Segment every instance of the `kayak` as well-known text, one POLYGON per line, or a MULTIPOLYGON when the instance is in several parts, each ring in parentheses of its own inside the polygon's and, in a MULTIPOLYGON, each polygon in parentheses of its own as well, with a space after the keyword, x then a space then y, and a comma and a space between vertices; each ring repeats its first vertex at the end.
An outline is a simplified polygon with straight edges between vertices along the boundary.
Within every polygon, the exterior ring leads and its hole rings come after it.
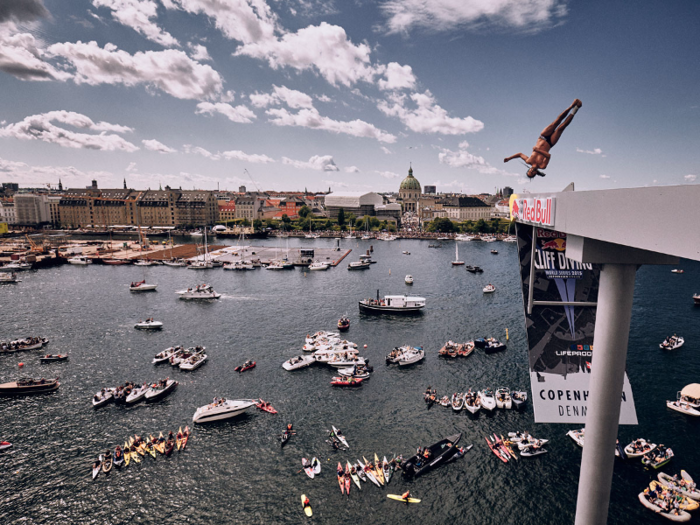
POLYGON ((368 479, 379 487, 381 487, 381 486, 377 479, 376 479, 369 466, 364 465, 359 459, 358 463, 364 472, 368 479))
POLYGON ((182 443, 182 449, 183 451, 188 442, 190 435, 190 431, 188 426, 185 427, 184 435, 182 443))
POLYGON ((280 439, 281 443, 281 447, 285 447, 284 446, 288 441, 293 433, 294 432, 290 431, 285 430, 282 434, 280 439))
POLYGON ((120 449, 118 454, 116 447, 113 453, 113 463, 116 467, 120 467, 124 464, 125 460, 124 459, 124 453, 120 449))
POLYGON ((346 467, 346 476, 349 471, 349 473, 351 478, 358 488, 359 489, 361 489, 361 485, 360 480, 357 473, 357 469, 353 466, 347 460, 346 467))
POLYGON ((234 370, 240 373, 246 371, 255 367, 257 362, 253 361, 252 363, 240 366, 235 367, 234 370))
POLYGON ((383 474, 385 481, 385 482, 388 486, 388 484, 391 478, 392 472, 391 468, 389 467, 389 463, 385 455, 383 458, 382 464, 383 474))
POLYGON ((302 465, 303 469, 308 476, 309 478, 313 479, 315 474, 314 469, 311 465, 311 464, 306 458, 302 458, 302 465))
POLYGON ((420 499, 414 498, 409 497, 408 500, 404 499, 401 495, 391 494, 387 494, 387 498, 399 501, 404 502, 408 501, 408 503, 420 503, 421 501, 420 499))
POLYGON ((339 439, 342 444, 347 448, 349 448, 349 445, 345 438, 336 427, 332 425, 332 428, 334 436, 339 439))
POLYGON ((379 477, 376 466, 370 466, 372 462, 369 462, 363 455, 363 459, 365 463, 365 470, 368 476, 371 474, 374 479, 379 487, 383 486, 383 479, 379 477))
POLYGON ((110 454, 105 458, 103 460, 102 465, 102 469, 104 473, 108 473, 112 468, 113 464, 113 462, 111 454, 110 454))
POLYGON ((338 462, 337 473, 337 477, 340 488, 342 494, 345 494, 345 488, 344 473, 342 466, 340 462, 338 462))
POLYGON ((501 449, 496 448, 488 438, 485 438, 486 441, 491 451, 500 459, 505 463, 509 462, 508 461, 507 457, 499 450, 501 449))
POLYGON ((376 475, 377 477, 384 486, 385 482, 385 481, 383 473, 383 467, 376 453, 374 455, 374 462, 376 475))
POLYGON ((163 439, 163 435, 161 431, 158 439, 158 443, 154 445, 157 451, 161 453, 161 454, 165 454, 165 442, 163 439))
POLYGON ((104 456, 100 455, 98 461, 93 464, 92 471, 92 476, 93 480, 99 475, 101 468, 103 457, 104 456))
POLYGON ((0 441, 0 450, 3 450, 12 447, 12 445, 10 442, 6 441, 0 441))
POLYGON ((304 503, 306 499, 306 495, 302 493, 301 498, 302 506, 303 506, 306 516, 311 517, 312 515, 312 510, 310 506, 311 505, 304 505, 304 503))
POLYGON ((128 466, 130 462, 131 456, 131 452, 129 451, 127 442, 125 441, 122 451, 124 458, 125 462, 125 466, 128 466))
POLYGON ((359 466, 359 462, 353 465, 353 466, 359 479, 366 483, 368 480, 363 469, 359 466))
POLYGON ((261 399, 260 398, 257 404, 256 402, 256 407, 262 410, 272 414, 277 414, 277 411, 268 403, 261 399))
POLYGON ((518 457, 509 443, 508 441, 507 443, 501 434, 500 439, 500 443, 505 447, 508 452, 514 459, 518 460, 518 457))
POLYGON ((350 489, 352 481, 351 478, 351 474, 349 464, 347 464, 345 470, 345 490, 347 495, 351 494, 350 493, 350 489))
POLYGON ((172 453, 174 448, 174 440, 170 439, 166 442, 165 447, 165 455, 169 457, 172 453))
POLYGON ((155 459, 156 459, 156 450, 152 441, 149 440, 147 443, 145 448, 148 453, 155 459))
POLYGON ((180 426, 176 435, 176 447, 178 451, 179 451, 182 445, 183 436, 181 427, 180 426))

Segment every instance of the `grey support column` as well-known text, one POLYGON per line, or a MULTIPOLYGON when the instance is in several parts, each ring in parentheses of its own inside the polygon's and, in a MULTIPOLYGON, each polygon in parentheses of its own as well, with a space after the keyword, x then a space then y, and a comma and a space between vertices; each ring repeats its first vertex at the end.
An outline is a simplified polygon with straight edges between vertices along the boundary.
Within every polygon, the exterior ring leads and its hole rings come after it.
POLYGON ((583 451, 579 483, 575 525, 605 524, 607 520, 621 401, 625 369, 636 271, 637 265, 629 264, 604 264, 601 271, 594 339, 594 345, 585 433, 585 445, 583 451))

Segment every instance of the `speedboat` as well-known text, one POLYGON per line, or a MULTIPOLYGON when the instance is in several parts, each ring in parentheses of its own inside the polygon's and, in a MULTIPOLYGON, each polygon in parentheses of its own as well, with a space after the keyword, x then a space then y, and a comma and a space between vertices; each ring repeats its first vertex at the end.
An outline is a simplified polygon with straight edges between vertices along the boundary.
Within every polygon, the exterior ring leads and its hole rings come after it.
POLYGON ((242 414, 255 405, 255 401, 249 400, 217 400, 219 401, 198 408, 195 413, 192 419, 194 423, 204 423, 212 421, 222 420, 232 418, 242 414))
POLYGON ((481 401, 480 396, 478 392, 473 392, 470 388, 464 396, 464 409, 468 410, 470 413, 475 414, 480 410, 481 406, 481 401))
POLYGON ((454 411, 459 411, 463 409, 464 407, 464 394, 460 392, 461 393, 454 393, 451 399, 451 405, 454 411))
POLYGON ((369 254, 362 254, 360 255, 359 256, 360 262, 366 263, 373 264, 377 263, 377 261, 373 260, 369 254))
POLYGON ((204 270, 213 269, 215 266, 211 260, 196 260, 186 267, 192 270, 204 270))
POLYGON ((309 265, 308 268, 309 271, 324 271, 329 269, 330 268, 330 264, 326 262, 322 262, 318 261, 319 262, 314 262, 309 265))
POLYGON ((155 291, 158 285, 154 284, 146 284, 145 280, 138 282, 132 282, 129 288, 131 292, 138 292, 155 291))
POLYGON ((684 273, 684 270, 682 269, 673 269, 672 268, 671 273, 681 274, 684 273))
POLYGON ((92 402, 94 407, 98 408, 114 400, 113 394, 114 392, 114 388, 108 388, 101 391, 97 392, 93 398, 92 402))
POLYGON ((92 260, 85 256, 78 256, 68 259, 69 263, 73 265, 87 265, 92 264, 92 260))
POLYGON ((173 356, 178 350, 183 350, 183 346, 174 346, 176 347, 171 347, 155 355, 154 359, 152 361, 153 364, 157 364, 165 362, 169 360, 171 356, 173 356))
POLYGON ((481 406, 485 409, 491 411, 495 409, 497 405, 496 406, 496 401, 492 389, 487 388, 479 392, 479 395, 481 399, 481 406))
POLYGON ((584 447, 584 438, 585 428, 580 428, 582 429, 568 431, 567 434, 579 447, 584 447))
POLYGON ((512 391, 511 394, 511 399, 514 406, 516 410, 521 409, 525 405, 528 396, 527 392, 523 391, 512 391))
POLYGON ((10 272, 23 271, 32 269, 32 264, 22 261, 15 261, 0 267, 0 272, 10 272))
POLYGON ((696 416, 700 416, 700 411, 684 401, 677 400, 675 401, 667 401, 666 403, 668 408, 687 415, 696 416))
POLYGON ((683 346, 684 342, 684 338, 675 335, 668 337, 659 345, 661 349, 670 350, 674 350, 679 348, 683 346))
POLYGON ((160 330, 164 327, 162 322, 151 320, 141 321, 136 323, 134 327, 141 330, 160 330))
POLYGON ((370 268, 370 263, 368 262, 363 262, 359 261, 357 262, 353 262, 349 263, 348 268, 348 270, 365 270, 370 268))
POLYGON ((672 449, 660 443, 657 448, 644 456, 641 461, 646 467, 650 467, 657 469, 667 464, 674 456, 672 449))
POLYGON ((202 346, 197 346, 178 350, 171 355, 169 362, 172 366, 178 366, 183 362, 192 357, 204 353, 206 347, 202 346))
POLYGON ((315 363, 317 361, 313 355, 299 355, 301 356, 294 357, 287 361, 283 363, 282 367, 287 371, 291 371, 307 367, 315 363))
POLYGON ((403 352, 398 362, 399 366, 405 366, 413 364, 418 362, 424 359, 425 353, 421 346, 416 348, 408 351, 403 352))
POLYGON ((187 358, 179 363, 179 367, 181 370, 190 371, 194 370, 201 366, 208 358, 207 354, 203 353, 197 353, 187 358))
POLYGON ((505 409, 512 409, 512 401, 509 388, 502 387, 496 390, 496 403, 498 408, 505 409))
POLYGON ((483 293, 491 293, 495 292, 496 289, 495 286, 489 283, 483 289, 483 293))
POLYGON ((426 448, 427 460, 425 455, 417 455, 410 458, 402 464, 403 474, 407 477, 417 477, 439 466, 448 461, 459 451, 456 445, 459 441, 462 433, 450 436, 426 448))
POLYGON ((412 275, 406 275, 405 278, 405 283, 411 285, 414 283, 414 279, 413 279, 412 275))
POLYGON ((624 447, 624 451, 629 458, 634 458, 643 456, 648 453, 654 450, 657 446, 656 444, 645 442, 647 441, 641 438, 632 442, 624 447))
POLYGON ((44 363, 56 361, 63 361, 68 360, 69 357, 68 354, 47 354, 45 355, 40 357, 40 362, 44 363))
POLYGON ((41 393, 53 391, 58 389, 60 385, 58 378, 54 379, 43 379, 24 378, 16 381, 0 384, 0 395, 19 395, 41 393))
POLYGON ((330 360, 325 363, 335 368, 345 368, 356 365, 365 365, 366 363, 364 358, 356 355, 350 355, 346 356, 340 355, 334 355, 330 360))
POLYGON ((506 345, 494 338, 479 338, 474 340, 474 345, 478 348, 483 348, 486 353, 493 353, 497 351, 504 350, 506 349, 506 345))
POLYGON ((141 259, 137 260, 134 264, 136 266, 148 267, 149 266, 161 265, 162 263, 159 261, 151 260, 147 258, 145 259, 141 259))
POLYGON ((131 392, 126 398, 126 404, 134 404, 143 399, 150 388, 150 386, 148 383, 144 383, 141 387, 134 387, 131 392))
POLYGON ((157 383, 152 384, 146 393, 145 396, 146 401, 152 402, 163 398, 169 394, 178 386, 178 382, 172 379, 165 379, 167 380, 162 380, 157 383))
POLYGON ((212 286, 204 284, 205 285, 198 285, 194 288, 190 288, 176 292, 180 297, 181 300, 204 300, 219 299, 222 294, 215 292, 212 286))

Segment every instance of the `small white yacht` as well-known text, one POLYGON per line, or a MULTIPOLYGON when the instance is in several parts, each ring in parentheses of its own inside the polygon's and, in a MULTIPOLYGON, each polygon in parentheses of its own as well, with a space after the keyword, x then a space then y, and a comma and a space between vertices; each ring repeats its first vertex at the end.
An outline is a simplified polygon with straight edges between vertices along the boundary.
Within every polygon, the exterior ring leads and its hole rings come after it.
POLYGON ((131 393, 127 396, 126 400, 126 404, 132 404, 136 403, 144 398, 147 392, 150 388, 150 385, 148 383, 144 383, 141 387, 137 387, 132 389, 131 393))
POLYGON ((92 260, 85 256, 78 256, 68 259, 69 263, 73 265, 87 265, 92 264, 92 260))
POLYGON ((491 411, 495 409, 497 405, 495 399, 493 390, 487 388, 479 392, 479 396, 481 400, 481 406, 485 409, 491 411))
POLYGON ((143 280, 139 282, 132 282, 129 288, 131 292, 140 292, 155 291, 157 287, 157 284, 148 284, 143 280))
POLYGON ((158 321, 154 321, 152 318, 145 321, 141 321, 135 324, 135 329, 146 330, 161 330, 163 327, 163 323, 158 321))
POLYGON ((205 423, 210 421, 214 421, 228 419, 242 414, 256 404, 251 400, 227 400, 223 399, 207 405, 198 408, 193 417, 193 423, 205 423))
POLYGON ((496 289, 495 286, 489 283, 483 289, 483 293, 491 293, 495 292, 496 289))
POLYGON ((355 262, 350 262, 348 266, 348 270, 365 270, 370 268, 370 263, 365 261, 359 261, 355 262))
POLYGON ((25 262, 14 261, 0 267, 0 272, 12 272, 29 270, 32 268, 32 264, 25 262))
POLYGON ((179 369, 187 371, 192 371, 204 364, 208 357, 206 353, 197 353, 184 360, 179 363, 179 369))
POLYGON ((405 283, 411 285, 414 283, 414 279, 413 279, 412 275, 406 275, 405 278, 405 283))
POLYGON ((324 271, 329 269, 330 268, 330 264, 326 262, 322 262, 318 261, 314 262, 308 266, 308 270, 311 271, 324 271))
POLYGON ((425 353, 422 348, 419 347, 414 349, 404 352, 401 356, 398 361, 399 366, 405 366, 413 364, 418 362, 424 359, 425 353))
POLYGON ((291 371, 307 367, 315 363, 317 361, 313 355, 299 355, 301 356, 294 357, 287 361, 283 363, 282 367, 287 371, 291 371))
POLYGON ((181 300, 202 300, 219 299, 222 294, 215 292, 212 286, 204 284, 206 285, 199 285, 194 288, 190 288, 176 292, 180 297, 181 300))
POLYGON ((254 265, 248 261, 234 261, 236 262, 224 264, 223 269, 231 271, 246 271, 255 269, 254 265))
POLYGON ((426 303, 426 299, 422 297, 401 295, 387 295, 381 300, 377 294, 377 299, 366 299, 359 301, 359 306, 360 310, 365 312, 390 313, 411 313, 419 311, 425 307, 426 303))
POLYGON ((185 267, 187 266, 187 262, 183 259, 182 259, 175 258, 168 261, 162 261, 164 265, 171 267, 185 267))

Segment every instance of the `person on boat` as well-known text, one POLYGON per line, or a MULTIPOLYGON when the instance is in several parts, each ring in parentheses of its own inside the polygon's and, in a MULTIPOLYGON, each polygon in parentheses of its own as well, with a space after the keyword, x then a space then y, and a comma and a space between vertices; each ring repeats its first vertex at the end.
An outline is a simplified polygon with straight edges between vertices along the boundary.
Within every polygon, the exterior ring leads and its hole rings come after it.
POLYGON ((407 505, 411 502, 409 501, 410 495, 410 491, 411 490, 407 491, 403 494, 402 494, 401 498, 405 501, 407 505))
POLYGON ((308 498, 309 497, 305 497, 303 502, 303 506, 304 510, 305 508, 310 506, 310 502, 308 498))
POLYGON ((337 441, 333 439, 330 442, 331 445, 334 450, 338 450, 340 449, 339 445, 337 441))

